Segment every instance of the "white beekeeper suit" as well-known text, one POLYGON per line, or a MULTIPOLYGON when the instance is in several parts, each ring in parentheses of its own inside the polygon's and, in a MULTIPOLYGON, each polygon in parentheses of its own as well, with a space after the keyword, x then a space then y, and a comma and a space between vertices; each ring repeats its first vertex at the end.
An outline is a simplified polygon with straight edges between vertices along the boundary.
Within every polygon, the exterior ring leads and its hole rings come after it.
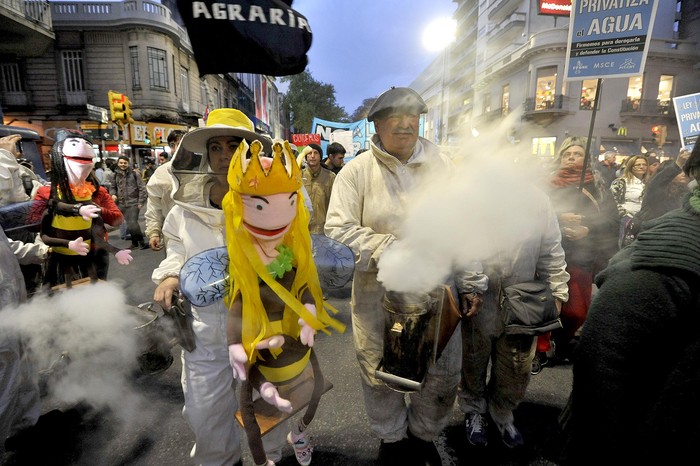
MULTIPOLYGON (((202 307, 192 306, 193 325, 196 347, 192 352, 182 350, 182 363, 183 369, 181 380, 185 401, 183 414, 195 436, 195 444, 190 455, 195 463, 208 466, 235 465, 241 458, 240 429, 234 416, 238 408, 238 397, 229 358, 226 336, 227 308, 223 299, 210 305, 202 307)), ((167 169, 173 180, 172 195, 174 205, 165 219, 162 230, 166 247, 166 257, 153 272, 152 279, 157 284, 169 277, 177 277, 184 263, 193 256, 208 249, 225 246, 225 224, 223 211, 209 202, 209 193, 214 181, 206 156, 206 136, 212 131, 211 137, 221 136, 225 129, 223 125, 215 124, 216 128, 202 127, 189 132, 183 136, 180 144, 195 153, 204 154, 199 166, 193 170, 178 169, 177 157, 182 151, 177 151, 167 169)), ((263 438, 268 457, 275 460, 281 458, 281 447, 286 444, 284 430, 278 427, 263 438)))

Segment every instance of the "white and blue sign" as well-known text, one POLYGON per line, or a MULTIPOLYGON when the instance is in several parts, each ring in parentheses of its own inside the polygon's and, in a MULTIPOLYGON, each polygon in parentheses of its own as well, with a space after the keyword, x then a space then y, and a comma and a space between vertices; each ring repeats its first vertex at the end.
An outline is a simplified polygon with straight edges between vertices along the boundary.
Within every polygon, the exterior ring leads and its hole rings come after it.
POLYGON ((681 139, 681 146, 690 150, 692 150, 700 134, 700 92, 693 94, 675 97, 674 96, 673 100, 678 128, 681 139))
MULTIPOLYGON (((369 149, 371 136, 375 133, 374 123, 369 121, 365 118, 361 120, 349 123, 329 121, 314 117, 312 123, 311 133, 316 134, 320 134, 321 140, 321 146, 325 154, 327 146, 330 140, 330 134, 335 131, 348 131, 352 132, 353 148, 352 154, 348 153, 345 157, 354 157, 359 150, 364 149, 369 149)), ((419 136, 424 137, 424 115, 421 115, 419 125, 419 136)))
POLYGON ((565 80, 579 80, 595 78, 604 78, 640 76, 643 72, 657 8, 658 0, 573 0, 572 5, 565 70, 565 80))

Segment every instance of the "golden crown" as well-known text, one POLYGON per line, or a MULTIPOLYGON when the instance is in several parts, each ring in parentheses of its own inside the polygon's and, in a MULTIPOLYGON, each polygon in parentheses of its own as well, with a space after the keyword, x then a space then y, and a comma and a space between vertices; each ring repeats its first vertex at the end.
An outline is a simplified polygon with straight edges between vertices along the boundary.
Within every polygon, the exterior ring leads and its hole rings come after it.
POLYGON ((286 192, 295 192, 302 188, 302 176, 288 141, 277 141, 273 143, 271 156, 264 154, 262 145, 259 140, 254 140, 249 146, 244 139, 234 154, 228 173, 228 180, 230 189, 241 194, 262 196, 286 192))

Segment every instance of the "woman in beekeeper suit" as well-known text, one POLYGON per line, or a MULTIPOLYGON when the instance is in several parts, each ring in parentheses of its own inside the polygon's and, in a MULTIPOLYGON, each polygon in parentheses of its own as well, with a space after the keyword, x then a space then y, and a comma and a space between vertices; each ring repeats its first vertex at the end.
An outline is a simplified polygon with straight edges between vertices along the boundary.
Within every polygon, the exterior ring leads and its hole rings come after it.
MULTIPOLYGON (((254 139, 262 142, 264 151, 271 151, 271 140, 255 133, 253 123, 240 110, 224 108, 211 111, 206 125, 186 133, 180 145, 193 153, 204 154, 198 168, 190 170, 174 168, 180 166, 177 161, 180 151, 175 154, 170 169, 173 181, 173 198, 175 205, 164 220, 163 231, 167 246, 166 257, 151 275, 157 286, 153 297, 165 310, 171 307, 173 293, 180 287, 179 276, 180 270, 187 260, 198 253, 225 245, 224 218, 221 204, 228 187, 226 177, 232 156, 243 139, 250 144, 254 139)), ((226 323, 227 309, 223 299, 206 306, 192 306, 194 339, 196 347, 191 351, 182 350, 182 374, 181 379, 185 402, 183 414, 195 436, 195 445, 190 453, 196 465, 241 465, 240 431, 233 414, 239 409, 229 360, 226 337, 226 323)), ((286 426, 282 425, 265 436, 265 449, 269 458, 275 461, 281 459, 281 450, 285 443, 286 426)))

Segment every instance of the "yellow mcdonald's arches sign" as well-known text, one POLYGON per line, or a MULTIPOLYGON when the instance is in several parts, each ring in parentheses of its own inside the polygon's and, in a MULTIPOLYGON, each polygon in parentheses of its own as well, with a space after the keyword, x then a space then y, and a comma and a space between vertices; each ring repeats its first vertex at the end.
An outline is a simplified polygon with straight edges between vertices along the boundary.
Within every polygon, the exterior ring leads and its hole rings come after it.
POLYGON ((618 128, 617 135, 620 136, 626 136, 627 134, 627 128, 622 126, 618 128))

